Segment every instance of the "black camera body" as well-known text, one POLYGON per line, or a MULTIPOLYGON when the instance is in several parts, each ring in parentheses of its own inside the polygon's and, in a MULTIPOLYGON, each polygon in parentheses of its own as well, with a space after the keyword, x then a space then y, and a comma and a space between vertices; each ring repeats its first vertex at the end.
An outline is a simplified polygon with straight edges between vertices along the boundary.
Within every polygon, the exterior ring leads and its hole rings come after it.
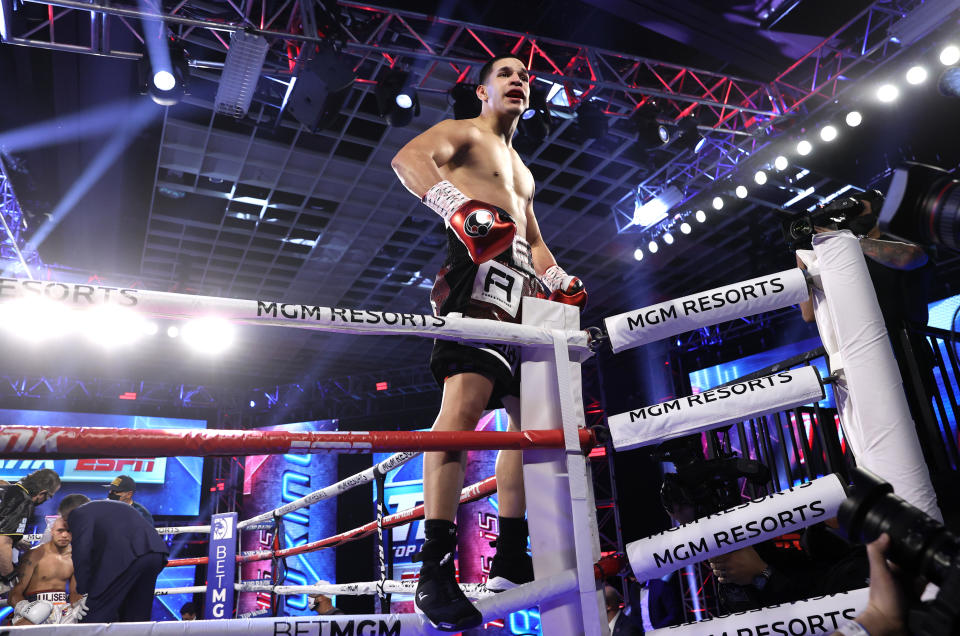
POLYGON ((892 539, 886 557, 907 574, 921 577, 941 587, 935 599, 911 608, 908 617, 909 633, 921 636, 954 636, 960 632, 960 558, 960 539, 942 524, 894 494, 892 486, 870 472, 856 467, 851 473, 853 483, 847 489, 847 498, 840 506, 837 516, 840 525, 850 540, 864 543, 871 542, 885 532, 892 539))
POLYGON ((883 202, 883 194, 876 190, 869 190, 853 196, 839 197, 824 205, 820 205, 813 211, 783 222, 782 227, 782 232, 789 249, 793 250, 811 247, 811 240, 816 228, 820 227, 835 230, 849 229, 851 220, 861 215, 866 209, 865 200, 871 202, 871 209, 874 213, 878 212, 883 202))

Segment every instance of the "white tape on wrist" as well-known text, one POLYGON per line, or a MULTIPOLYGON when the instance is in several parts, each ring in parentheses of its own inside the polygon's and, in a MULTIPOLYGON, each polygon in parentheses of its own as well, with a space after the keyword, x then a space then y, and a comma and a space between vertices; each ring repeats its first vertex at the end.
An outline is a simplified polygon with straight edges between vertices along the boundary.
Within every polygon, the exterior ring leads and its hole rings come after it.
POLYGON ((450 181, 444 180, 431 187, 423 197, 423 203, 442 217, 446 223, 453 213, 470 199, 461 192, 450 181))
POLYGON ((552 292, 562 288, 564 280, 567 275, 565 271, 560 266, 555 264, 546 270, 541 278, 544 285, 552 292))

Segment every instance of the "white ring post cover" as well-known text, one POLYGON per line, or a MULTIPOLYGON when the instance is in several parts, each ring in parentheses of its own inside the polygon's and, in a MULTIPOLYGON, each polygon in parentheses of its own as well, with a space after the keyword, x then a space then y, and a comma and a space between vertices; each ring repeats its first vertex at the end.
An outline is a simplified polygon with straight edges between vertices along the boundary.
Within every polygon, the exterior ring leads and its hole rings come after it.
POLYGON ((630 543, 625 548, 634 575, 641 581, 664 576, 683 567, 746 547, 835 517, 840 504, 846 499, 845 490, 835 473, 744 503, 729 509, 630 543))
POLYGON ((604 322, 614 353, 699 328, 792 305, 805 300, 810 296, 802 269, 792 269, 675 299, 606 318, 604 322))
POLYGON ((821 400, 825 396, 818 370, 812 366, 806 366, 747 381, 707 390, 700 393, 644 407, 609 417, 608 422, 614 446, 619 451, 661 442, 679 436, 695 433, 731 423, 821 400))
POLYGON ((862 589, 779 605, 761 610, 743 612, 647 632, 647 636, 715 636, 726 634, 733 636, 755 636, 760 635, 775 636, 829 634, 834 632, 841 622, 852 619, 868 605, 869 588, 862 589))
MULTIPOLYGON (((542 633, 554 636, 607 635, 609 631, 602 594, 593 578, 593 565, 600 557, 592 481, 588 465, 573 460, 570 453, 576 452, 583 460, 582 450, 571 451, 563 449, 529 449, 523 451, 523 473, 532 556, 536 580, 572 571, 578 575, 573 590, 539 604, 542 633), (577 539, 584 540, 592 537, 592 545, 583 546, 587 572, 578 571, 577 539), (589 513, 575 512, 571 484, 578 495, 580 505, 586 497, 592 508, 589 513), (588 575, 593 591, 586 592, 592 599, 581 599, 581 576, 588 575)), ((526 347, 522 350, 521 401, 521 427, 524 431, 562 428, 564 424, 558 382, 558 371, 554 351, 536 347, 526 347)), ((523 298, 523 323, 549 329, 578 329, 579 313, 576 307, 534 298, 523 298)), ((569 386, 565 388, 576 401, 575 407, 583 418, 579 362, 568 362, 569 386)), ((576 419, 575 414, 568 414, 571 422, 576 419)))
POLYGON ((858 239, 847 230, 814 235, 813 245, 843 367, 839 389, 848 391, 854 416, 849 416, 849 408, 841 412, 844 431, 852 445, 858 465, 873 472, 892 485, 897 495, 939 521, 942 518, 904 392, 901 378, 877 299, 858 239))

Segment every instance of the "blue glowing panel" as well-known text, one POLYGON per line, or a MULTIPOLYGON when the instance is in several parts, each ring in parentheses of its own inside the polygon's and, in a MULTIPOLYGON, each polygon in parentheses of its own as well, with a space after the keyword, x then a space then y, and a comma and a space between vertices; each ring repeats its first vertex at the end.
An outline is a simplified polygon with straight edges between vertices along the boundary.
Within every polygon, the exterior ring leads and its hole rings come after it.
MULTIPOLYGON (((331 453, 251 456, 246 457, 244 484, 244 517, 251 517, 295 500, 337 481, 337 454, 331 453)), ((335 498, 330 498, 284 516, 281 534, 278 539, 282 548, 294 547, 336 535, 337 502, 335 498)), ((330 548, 286 558, 286 585, 312 585, 321 580, 335 582, 335 551, 330 548)), ((274 530, 244 532, 241 549, 245 551, 271 550, 275 539, 274 530)), ((260 429, 291 432, 320 431, 333 431, 337 429, 336 419, 282 425, 260 429)), ((283 596, 279 615, 310 615, 307 595, 283 596)), ((240 593, 239 614, 270 607, 270 594, 240 593)), ((271 579, 271 561, 261 561, 242 565, 243 580, 271 579)))
POLYGON ((951 330, 952 327, 950 323, 958 307, 960 307, 960 295, 957 295, 938 301, 929 304, 928 307, 929 316, 928 321, 928 326, 946 330, 951 330))
MULTIPOLYGON (((689 377, 693 393, 698 393, 725 383, 759 370, 791 357, 819 347, 821 343, 819 338, 812 338, 776 348, 699 370, 690 373, 689 377)), ((821 407, 835 407, 832 389, 828 384, 826 388, 826 398, 819 403, 821 407)), ((819 370, 821 377, 826 377, 828 373, 825 358, 819 358, 812 363, 819 370)))
MULTIPOLYGON (((151 614, 151 620, 158 621, 180 620, 180 608, 188 602, 195 601, 194 594, 175 594, 155 597, 151 614)), ((156 583, 156 588, 188 587, 195 585, 195 572, 196 566, 183 566, 185 567, 167 568, 160 573, 156 583)), ((197 605, 202 608, 202 604, 197 605)))
MULTIPOLYGON (((199 512, 200 486, 204 458, 196 457, 158 457, 134 459, 106 459, 28 460, 0 459, 0 478, 12 482, 40 468, 51 468, 61 476, 63 484, 55 499, 37 508, 37 515, 55 514, 56 506, 62 496, 74 493, 82 493, 93 499, 103 499, 108 491, 100 485, 108 483, 121 473, 131 476, 138 485, 134 499, 143 505, 154 515, 196 516, 199 512)), ((202 420, 141 416, 23 410, 0 410, 0 426, 10 425, 81 427, 100 427, 136 429, 206 429, 206 422, 202 420)))

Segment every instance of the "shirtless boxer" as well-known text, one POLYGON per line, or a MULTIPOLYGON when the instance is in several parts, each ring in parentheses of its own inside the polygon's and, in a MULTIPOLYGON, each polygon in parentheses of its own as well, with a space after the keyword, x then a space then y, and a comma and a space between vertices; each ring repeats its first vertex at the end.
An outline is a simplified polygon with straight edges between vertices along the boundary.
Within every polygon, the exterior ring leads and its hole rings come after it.
POLYGON ((21 559, 18 584, 10 591, 8 603, 16 608, 13 626, 60 622, 60 617, 68 602, 67 584, 70 583, 70 601, 75 601, 79 599, 76 589, 71 552, 71 535, 63 519, 57 518, 51 526, 51 540, 32 549, 21 559), (36 601, 48 601, 51 606, 36 601))
MULTIPOLYGON (((512 56, 499 56, 482 67, 476 94, 481 103, 481 115, 469 120, 444 120, 410 141, 394 158, 391 164, 404 186, 444 219, 447 230, 448 254, 430 295, 436 315, 459 314, 470 317, 520 323, 520 296, 538 296, 583 307, 587 297, 580 280, 563 272, 542 239, 533 210, 534 179, 511 144, 519 120, 529 103, 529 75, 522 61, 512 56)), ((425 542, 418 558, 423 562, 414 603, 436 628, 458 632, 481 624, 482 616, 457 587, 453 557, 456 546, 455 520, 466 457, 463 452, 430 452, 424 454, 425 542)), ((478 343, 474 346, 437 340, 431 358, 431 371, 444 388, 441 408, 432 431, 472 431, 484 410, 505 406, 510 430, 519 430, 519 350, 515 347, 478 343)), ((521 451, 500 451, 496 466, 499 508, 499 536, 487 583, 489 589, 502 590, 533 580, 532 562, 526 552, 527 537, 521 451)))

